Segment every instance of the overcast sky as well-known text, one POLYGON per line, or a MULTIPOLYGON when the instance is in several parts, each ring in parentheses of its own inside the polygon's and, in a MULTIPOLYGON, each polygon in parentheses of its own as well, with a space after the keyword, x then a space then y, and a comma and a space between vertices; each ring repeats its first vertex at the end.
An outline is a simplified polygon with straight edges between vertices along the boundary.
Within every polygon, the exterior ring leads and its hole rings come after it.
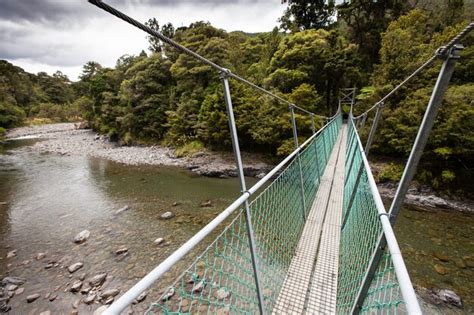
MULTIPOLYGON (((76 80, 84 64, 88 61, 96 61, 105 66, 113 67, 117 59, 124 54, 137 54, 148 47, 145 33, 90 4, 85 0, 0 0, 0 59, 5 59, 33 73, 44 71, 52 74, 58 69, 68 75, 71 80, 76 80)), ((104 0, 109 4, 140 21, 145 22, 151 17, 157 18, 161 25, 170 21, 175 27, 186 26, 195 21, 209 21, 213 25, 228 31, 241 30, 248 32, 271 31, 277 24, 277 20, 285 9, 279 0, 104 0)))

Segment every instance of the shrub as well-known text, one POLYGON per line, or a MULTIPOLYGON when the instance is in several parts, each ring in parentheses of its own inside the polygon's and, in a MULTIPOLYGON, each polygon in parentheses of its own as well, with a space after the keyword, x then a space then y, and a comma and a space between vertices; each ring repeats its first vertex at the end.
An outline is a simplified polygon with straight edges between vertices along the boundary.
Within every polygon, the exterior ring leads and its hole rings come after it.
POLYGON ((175 151, 177 157, 191 156, 196 153, 202 150, 204 147, 202 143, 198 141, 193 141, 188 143, 187 143, 180 147, 176 149, 176 153, 175 151))

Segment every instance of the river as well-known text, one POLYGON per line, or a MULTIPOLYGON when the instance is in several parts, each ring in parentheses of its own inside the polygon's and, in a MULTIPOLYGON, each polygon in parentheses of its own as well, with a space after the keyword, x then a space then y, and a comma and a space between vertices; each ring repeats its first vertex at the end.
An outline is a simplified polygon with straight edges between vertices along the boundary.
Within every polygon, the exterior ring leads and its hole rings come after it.
MULTIPOLYGON (((85 305, 77 302, 81 294, 73 294, 68 290, 76 278, 82 276, 88 278, 102 272, 109 274, 103 287, 119 289, 123 292, 169 255, 234 200, 238 194, 238 181, 234 178, 221 179, 197 176, 180 168, 140 166, 126 166, 102 159, 31 152, 13 149, 31 144, 38 140, 18 140, 8 142, 0 151, 0 275, 25 278, 24 292, 12 298, 9 304, 12 308, 11 314, 36 314, 49 310, 52 314, 69 313, 77 306, 80 313, 90 313, 101 304, 85 305), (73 243, 74 236, 86 228, 92 233, 84 244, 73 243), (77 262, 83 263, 83 267, 71 275, 66 267, 77 262), (177 217, 167 221, 160 219, 160 214, 171 210, 177 217), (36 293, 41 294, 40 298, 31 303, 26 303, 26 296, 36 293), (114 254, 121 247, 128 248, 128 256, 114 254), (161 237, 166 240, 160 245, 154 244, 154 240, 161 237), (34 257, 39 253, 46 253, 45 257, 39 260, 34 257), (116 214, 123 206, 130 206, 129 210, 116 214), (212 207, 200 207, 209 199, 212 207), (14 250, 17 256, 6 258, 7 254, 14 250), (51 303, 50 297, 58 295, 51 303)), ((474 216, 444 212, 422 212, 403 209, 396 230, 414 283, 427 287, 451 288, 463 297, 467 312, 474 311, 474 288, 473 269, 462 263, 473 253, 474 216), (443 267, 444 276, 434 270, 436 265, 443 267)), ((157 284, 145 302, 133 307, 141 312, 164 285, 157 284)), ((167 283, 176 277, 177 271, 168 274, 162 282, 167 283)), ((194 255, 190 255, 178 267, 188 264, 194 255)), ((248 178, 250 186, 256 179, 248 178)))

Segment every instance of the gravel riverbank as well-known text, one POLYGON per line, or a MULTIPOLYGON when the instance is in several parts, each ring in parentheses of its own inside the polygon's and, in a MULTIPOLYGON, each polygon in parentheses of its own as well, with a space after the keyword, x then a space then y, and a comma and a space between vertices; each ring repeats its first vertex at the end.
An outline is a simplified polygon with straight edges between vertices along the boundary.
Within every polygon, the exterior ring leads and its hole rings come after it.
MULTIPOLYGON (((77 129, 77 124, 71 123, 62 123, 60 124, 50 124, 37 126, 16 128, 9 131, 6 136, 6 140, 28 138, 34 138, 45 139, 30 147, 22 148, 22 150, 30 150, 40 152, 54 153, 62 155, 85 155, 100 158, 104 158, 112 161, 129 165, 152 165, 175 166, 187 168, 199 175, 215 177, 225 177, 236 176, 236 170, 232 153, 228 152, 213 152, 205 150, 190 157, 177 158, 173 149, 160 146, 120 146, 88 129, 77 129)), ((243 153, 243 159, 245 164, 244 171, 246 176, 258 176, 269 171, 272 167, 262 161, 262 157, 254 154, 243 153)))
MULTIPOLYGON (((64 155, 84 155, 107 159, 112 161, 129 165, 153 165, 174 166, 186 168, 199 175, 214 177, 231 177, 236 176, 236 169, 234 163, 234 158, 231 152, 213 152, 206 150, 197 153, 190 157, 178 158, 173 149, 160 146, 121 146, 109 141, 106 137, 101 136, 89 129, 77 129, 77 124, 71 123, 61 123, 11 129, 6 135, 6 139, 31 138, 45 139, 30 147, 21 148, 24 150, 31 150, 39 152, 46 152, 64 155)), ((474 202, 469 200, 455 200, 445 196, 440 196, 428 187, 410 188, 404 204, 426 210, 433 208, 440 208, 450 210, 455 210, 474 214, 474 202)), ((272 168, 269 164, 262 162, 263 157, 255 154, 243 153, 244 168, 245 176, 260 177, 272 168)), ((378 183, 380 194, 386 198, 393 198, 396 190, 396 183, 378 183)))

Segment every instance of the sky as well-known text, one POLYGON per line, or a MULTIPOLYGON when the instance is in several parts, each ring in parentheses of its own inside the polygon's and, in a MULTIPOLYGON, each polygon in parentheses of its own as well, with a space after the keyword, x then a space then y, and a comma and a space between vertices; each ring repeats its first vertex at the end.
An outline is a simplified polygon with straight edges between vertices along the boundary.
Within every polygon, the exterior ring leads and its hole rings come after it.
MULTIPOLYGON (((92 5, 85 0, 0 0, 0 57, 33 73, 44 71, 51 74, 59 70, 66 74, 72 81, 77 80, 84 64, 89 61, 96 61, 107 67, 113 67, 120 56, 127 54, 137 54, 149 47, 145 33, 92 5)), ((104 0, 104 2, 118 9, 139 21, 144 22, 154 16, 162 25, 170 21, 175 27, 186 26, 195 21, 208 21, 214 26, 229 31, 240 30, 248 32, 257 32, 270 31, 278 24, 277 20, 282 14, 286 6, 281 4, 281 0, 104 0)))

